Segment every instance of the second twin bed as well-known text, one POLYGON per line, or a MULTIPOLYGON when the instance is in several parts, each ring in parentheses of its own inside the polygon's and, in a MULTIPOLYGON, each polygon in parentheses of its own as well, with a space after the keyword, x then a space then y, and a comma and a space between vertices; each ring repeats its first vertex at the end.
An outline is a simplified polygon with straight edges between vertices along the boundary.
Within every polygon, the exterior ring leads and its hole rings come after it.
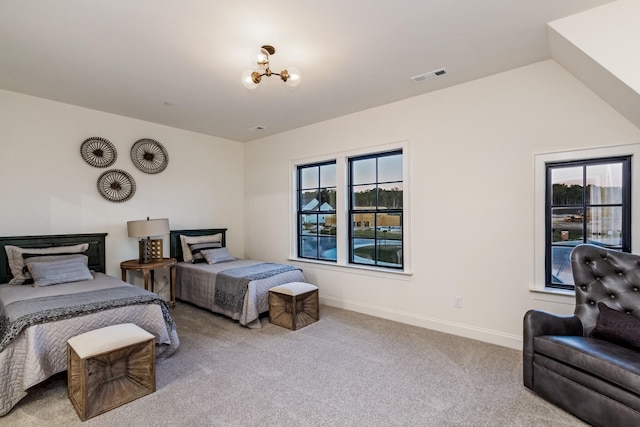
POLYGON ((170 241, 171 257, 178 259, 176 275, 176 298, 185 301, 238 321, 242 325, 252 328, 261 328, 259 315, 269 311, 268 294, 271 287, 293 282, 304 282, 303 272, 297 267, 284 264, 269 263, 235 258, 226 250, 226 229, 199 229, 195 230, 171 230, 170 241))

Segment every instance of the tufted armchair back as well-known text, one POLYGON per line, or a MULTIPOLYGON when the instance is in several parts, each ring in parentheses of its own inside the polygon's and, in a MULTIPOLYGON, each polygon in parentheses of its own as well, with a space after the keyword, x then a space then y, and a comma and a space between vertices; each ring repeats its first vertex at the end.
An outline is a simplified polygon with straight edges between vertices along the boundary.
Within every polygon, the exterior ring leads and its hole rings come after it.
POLYGON ((583 244, 574 248, 571 254, 571 262, 575 285, 576 304, 574 313, 582 321, 584 336, 588 336, 596 324, 599 311, 597 306, 599 301, 616 310, 621 311, 640 317, 640 256, 633 254, 610 250, 590 244, 583 244))

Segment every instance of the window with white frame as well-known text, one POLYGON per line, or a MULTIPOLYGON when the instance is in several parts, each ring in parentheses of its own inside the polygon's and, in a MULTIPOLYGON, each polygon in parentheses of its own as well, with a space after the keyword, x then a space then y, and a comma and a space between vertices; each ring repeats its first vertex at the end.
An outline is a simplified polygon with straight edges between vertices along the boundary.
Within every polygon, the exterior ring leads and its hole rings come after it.
POLYGON ((324 157, 293 162, 294 212, 293 256, 301 261, 305 260, 406 274, 411 272, 406 243, 408 214, 406 210, 408 205, 407 190, 406 143, 395 143, 373 149, 338 153, 324 157))
MULTIPOLYGON (((640 144, 627 144, 534 154, 534 170, 533 259, 534 263, 533 278, 530 288, 535 291, 558 294, 573 293, 574 285, 569 255, 572 248, 581 243, 589 243, 621 251, 631 251, 640 247, 640 234, 632 232, 632 227, 640 222, 640 198, 632 197, 632 188, 640 186, 639 175, 633 173, 640 155, 640 144)), ((565 301, 551 296, 549 301, 565 301)))

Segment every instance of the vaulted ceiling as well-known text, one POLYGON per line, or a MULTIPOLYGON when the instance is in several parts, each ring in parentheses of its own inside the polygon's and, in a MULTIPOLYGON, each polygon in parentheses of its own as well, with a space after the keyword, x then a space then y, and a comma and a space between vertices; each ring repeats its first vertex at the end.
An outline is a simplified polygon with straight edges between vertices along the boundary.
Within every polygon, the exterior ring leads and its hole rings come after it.
POLYGON ((71 104, 243 142, 469 81, 552 57, 546 23, 608 3, 613 0, 379 0, 270 1, 156 0, 1 0, 0 5, 0 88, 71 104), (293 66, 301 70, 303 82, 296 88, 287 87, 275 77, 265 78, 255 91, 248 90, 241 84, 241 73, 251 68, 250 55, 263 44, 273 45, 277 52, 270 58, 273 71, 293 66), (442 77, 416 82, 411 77, 443 68, 448 71, 442 77))

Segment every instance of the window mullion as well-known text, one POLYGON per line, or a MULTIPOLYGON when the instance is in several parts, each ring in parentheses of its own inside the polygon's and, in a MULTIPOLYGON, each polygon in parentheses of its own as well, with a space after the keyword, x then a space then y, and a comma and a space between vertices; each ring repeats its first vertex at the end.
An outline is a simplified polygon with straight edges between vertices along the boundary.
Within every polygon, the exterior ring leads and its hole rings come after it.
POLYGON ((337 228, 336 232, 337 254, 337 262, 342 265, 348 264, 347 258, 350 232, 349 227, 350 222, 349 217, 349 197, 348 186, 351 179, 347 179, 346 157, 338 157, 336 161, 336 220, 337 228))

